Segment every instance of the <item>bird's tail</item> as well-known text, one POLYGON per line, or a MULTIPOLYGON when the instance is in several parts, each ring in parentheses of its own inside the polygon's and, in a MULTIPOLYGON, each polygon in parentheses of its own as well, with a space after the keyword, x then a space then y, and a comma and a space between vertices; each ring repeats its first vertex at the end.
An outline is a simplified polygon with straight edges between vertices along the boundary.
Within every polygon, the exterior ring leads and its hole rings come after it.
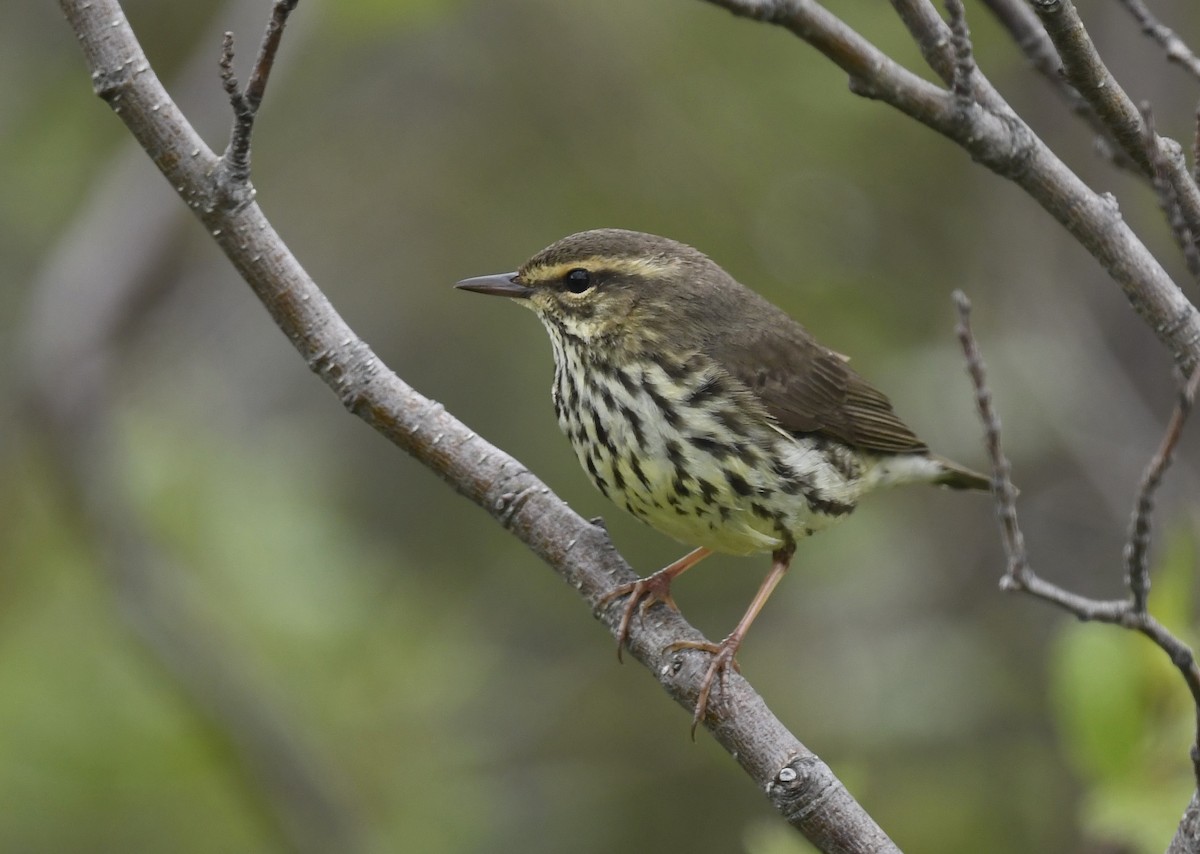
POLYGON ((991 483, 990 478, 944 458, 935 456, 935 461, 939 463, 943 470, 942 474, 933 482, 953 489, 990 491, 991 483))

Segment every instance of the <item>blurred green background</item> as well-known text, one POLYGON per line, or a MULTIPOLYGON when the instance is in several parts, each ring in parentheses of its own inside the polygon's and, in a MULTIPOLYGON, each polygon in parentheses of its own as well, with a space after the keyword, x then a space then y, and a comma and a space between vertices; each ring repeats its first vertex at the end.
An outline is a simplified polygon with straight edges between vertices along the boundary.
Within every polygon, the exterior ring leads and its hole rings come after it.
MULTIPOLYGON (((54 3, 8 4, 0 31, 0 394, 0 851, 731 852, 783 854, 810 850, 708 737, 688 741, 688 719, 638 666, 617 666, 611 640, 574 593, 489 518, 348 414, 306 367, 108 108, 94 97, 75 40, 54 3), (142 611, 154 598, 104 545, 129 520, 186 619, 142 611), (107 292, 136 292, 103 360, 77 358, 107 292), (72 452, 30 394, 88 388, 72 452), (188 638, 192 652, 164 653, 157 624, 188 638)), ((1134 490, 1175 400, 1169 359, 1098 266, 1025 196, 919 125, 847 92, 844 76, 794 37, 691 0, 303 2, 294 16, 256 133, 253 177, 265 212, 347 320, 403 378, 528 465, 585 516, 604 515, 620 551, 645 574, 681 554, 681 547, 619 513, 588 485, 552 418, 550 346, 529 313, 452 291, 457 278, 509 269, 553 239, 584 228, 622 225, 691 242, 792 313, 891 395, 901 415, 938 451, 979 468, 986 463, 953 333, 952 288, 969 293, 1021 494, 1020 508, 1036 568, 1080 593, 1122 595, 1121 549, 1134 490)), ((875 496, 847 523, 807 542, 740 654, 744 672, 784 722, 828 763, 906 852, 1160 852, 1193 790, 1187 758, 1192 714, 1182 683, 1148 642, 1108 627, 1075 624, 1043 605, 997 592, 1002 560, 988 498, 916 489, 875 496)), ((124 6, 156 70, 214 149, 224 148, 229 120, 215 68, 221 30, 237 31, 243 73, 270 4, 131 0, 124 6)), ((967 4, 981 64, 1004 94, 1095 188, 1116 193, 1126 218, 1183 278, 1151 193, 1095 156, 1090 139, 976 3, 967 4)), ((1152 610, 1187 639, 1195 622, 1197 440, 1188 437, 1160 501, 1152 610)), ((1162 58, 1114 4, 1086 4, 1087 22, 1132 96, 1154 101, 1161 131, 1190 141, 1197 84, 1162 58)), ((768 566, 763 559, 713 558, 675 590, 686 616, 714 638, 732 628, 768 566)), ((830 5, 914 70, 920 57, 890 9, 848 1, 830 5)), ((1200 44, 1200 11, 1182 0, 1154 6, 1171 25, 1200 44)))

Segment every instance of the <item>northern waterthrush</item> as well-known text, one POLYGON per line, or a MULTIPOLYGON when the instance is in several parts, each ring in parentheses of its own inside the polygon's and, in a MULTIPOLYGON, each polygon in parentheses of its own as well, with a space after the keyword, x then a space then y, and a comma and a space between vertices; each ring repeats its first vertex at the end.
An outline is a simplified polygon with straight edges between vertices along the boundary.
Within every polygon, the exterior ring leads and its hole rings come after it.
POLYGON ((515 272, 462 280, 457 288, 512 298, 533 309, 550 334, 555 364, 553 399, 558 421, 593 483, 612 501, 665 534, 698 548, 661 571, 611 592, 600 605, 628 595, 618 633, 618 655, 636 610, 661 602, 673 607, 670 582, 711 553, 772 553, 772 567, 743 618, 721 644, 679 642, 671 648, 700 648, 713 654, 698 697, 692 728, 705 716, 714 680, 730 666, 748 628, 789 566, 797 541, 848 516, 864 494, 883 486, 924 482, 960 489, 988 489, 988 478, 935 455, 894 413, 890 400, 847 366, 847 358, 821 345, 799 324, 692 247, 665 238, 627 230, 599 229, 567 236, 536 254, 515 272))

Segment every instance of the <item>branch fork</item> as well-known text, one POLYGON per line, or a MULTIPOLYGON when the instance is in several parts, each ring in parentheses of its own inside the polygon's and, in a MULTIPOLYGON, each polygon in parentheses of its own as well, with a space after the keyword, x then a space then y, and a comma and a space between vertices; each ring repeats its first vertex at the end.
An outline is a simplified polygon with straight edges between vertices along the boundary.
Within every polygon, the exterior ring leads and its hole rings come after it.
POLYGON ((1133 511, 1124 556, 1128 598, 1121 600, 1097 600, 1075 594, 1037 576, 1030 564, 1016 510, 1016 489, 1012 482, 1010 463, 1003 451, 1000 434, 1001 427, 987 383, 984 362, 970 325, 970 302, 960 290, 953 294, 958 314, 957 332, 975 394, 977 410, 985 432, 985 446, 993 471, 993 490, 1002 543, 1007 557, 1007 568, 1000 581, 1001 590, 1026 593, 1055 605, 1082 620, 1109 623, 1140 632, 1161 648, 1180 672, 1191 693, 1196 709, 1196 731, 1191 751, 1194 775, 1200 790, 1200 678, 1200 668, 1191 649, 1147 612, 1150 584, 1148 557, 1154 496, 1170 464, 1200 384, 1200 368, 1193 371, 1183 388, 1162 440, 1143 475, 1133 511))
POLYGON ((235 210, 253 201, 256 192, 250 183, 250 159, 253 128, 275 60, 288 17, 298 4, 298 0, 275 0, 271 17, 266 27, 249 80, 244 88, 240 86, 233 69, 234 57, 234 35, 231 31, 224 34, 219 64, 221 82, 230 102, 234 117, 229 143, 221 158, 216 178, 218 196, 228 208, 235 210))

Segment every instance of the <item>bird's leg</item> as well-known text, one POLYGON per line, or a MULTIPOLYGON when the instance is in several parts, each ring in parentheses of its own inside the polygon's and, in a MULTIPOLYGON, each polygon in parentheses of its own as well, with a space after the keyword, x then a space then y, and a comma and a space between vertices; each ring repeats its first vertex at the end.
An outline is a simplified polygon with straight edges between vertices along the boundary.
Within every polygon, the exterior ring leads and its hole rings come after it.
POLYGON ((619 586, 600 599, 597 608, 605 608, 612 600, 628 595, 629 599, 625 606, 617 633, 617 660, 622 660, 622 648, 627 641, 630 623, 635 610, 644 613, 646 609, 660 602, 673 609, 678 610, 670 593, 670 586, 674 579, 712 553, 710 549, 698 548, 664 568, 643 579, 619 586))
POLYGON ((749 628, 788 569, 795 549, 791 546, 775 551, 772 556, 772 566, 747 610, 733 631, 719 644, 702 641, 681 641, 670 644, 667 649, 672 651, 680 649, 698 649, 712 653, 713 657, 702 681, 692 721, 691 732, 694 740, 697 725, 705 718, 712 687, 719 675, 723 683, 729 667, 737 668, 735 656, 749 628))

